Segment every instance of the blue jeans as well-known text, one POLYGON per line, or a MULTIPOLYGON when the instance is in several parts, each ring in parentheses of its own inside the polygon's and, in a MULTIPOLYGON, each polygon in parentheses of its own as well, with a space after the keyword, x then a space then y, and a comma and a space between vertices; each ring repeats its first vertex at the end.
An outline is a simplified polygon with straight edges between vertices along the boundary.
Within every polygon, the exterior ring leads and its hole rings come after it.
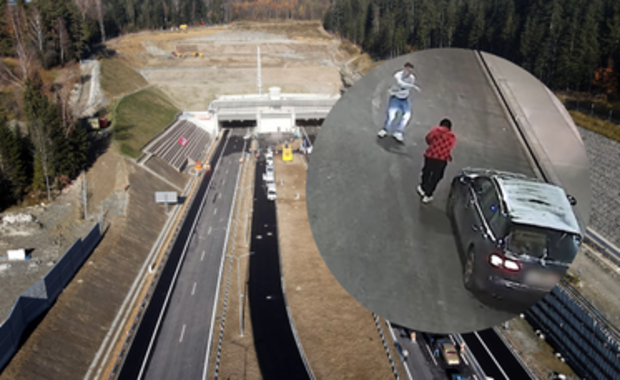
POLYGON ((391 96, 389 102, 387 119, 383 128, 386 132, 391 133, 392 131, 392 125, 396 117, 398 111, 401 111, 402 115, 398 124, 396 128, 396 132, 403 133, 406 126, 411 116, 411 105, 408 98, 402 99, 398 98, 394 96, 391 96))

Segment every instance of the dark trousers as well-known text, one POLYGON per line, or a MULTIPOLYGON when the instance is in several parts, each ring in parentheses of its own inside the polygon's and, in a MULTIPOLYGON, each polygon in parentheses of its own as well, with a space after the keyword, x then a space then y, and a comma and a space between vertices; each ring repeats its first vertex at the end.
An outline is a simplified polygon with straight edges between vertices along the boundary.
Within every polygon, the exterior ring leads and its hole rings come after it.
POLYGON ((432 158, 424 157, 424 166, 422 170, 422 179, 421 186, 426 196, 432 196, 438 184, 443 177, 445 169, 447 165, 447 161, 440 160, 432 158))

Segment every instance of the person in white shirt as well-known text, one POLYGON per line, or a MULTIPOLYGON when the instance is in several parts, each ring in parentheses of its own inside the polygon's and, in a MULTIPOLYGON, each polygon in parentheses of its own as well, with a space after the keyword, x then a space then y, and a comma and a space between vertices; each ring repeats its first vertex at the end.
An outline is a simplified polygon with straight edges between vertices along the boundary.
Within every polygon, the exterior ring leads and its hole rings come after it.
POLYGON ((393 136, 400 143, 404 142, 403 133, 408 122, 411 116, 411 105, 409 99, 411 89, 415 89, 419 92, 420 88, 415 85, 415 77, 412 72, 414 66, 410 62, 406 62, 403 69, 395 73, 394 77, 396 82, 389 90, 390 97, 388 106, 387 119, 383 128, 377 133, 380 138, 384 137, 392 131, 392 125, 399 110, 402 115, 400 121, 397 126, 393 136))

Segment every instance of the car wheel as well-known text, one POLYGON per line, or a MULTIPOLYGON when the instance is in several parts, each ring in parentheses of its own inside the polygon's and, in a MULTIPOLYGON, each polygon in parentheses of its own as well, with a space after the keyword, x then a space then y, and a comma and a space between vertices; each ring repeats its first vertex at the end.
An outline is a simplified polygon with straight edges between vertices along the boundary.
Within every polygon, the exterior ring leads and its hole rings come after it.
POLYGON ((475 267, 475 255, 474 248, 470 247, 467 253, 465 263, 463 269, 463 280, 465 287, 469 290, 475 290, 474 279, 476 274, 475 267))

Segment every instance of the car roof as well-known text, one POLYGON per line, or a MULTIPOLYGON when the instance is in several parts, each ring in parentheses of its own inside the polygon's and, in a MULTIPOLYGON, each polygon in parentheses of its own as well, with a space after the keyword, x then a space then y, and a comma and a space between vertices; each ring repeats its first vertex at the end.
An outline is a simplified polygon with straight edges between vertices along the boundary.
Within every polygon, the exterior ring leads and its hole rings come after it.
POLYGON ((581 231, 577 220, 565 191, 560 187, 555 185, 529 178, 498 174, 493 176, 502 192, 511 220, 516 223, 554 229, 580 235, 581 231))

